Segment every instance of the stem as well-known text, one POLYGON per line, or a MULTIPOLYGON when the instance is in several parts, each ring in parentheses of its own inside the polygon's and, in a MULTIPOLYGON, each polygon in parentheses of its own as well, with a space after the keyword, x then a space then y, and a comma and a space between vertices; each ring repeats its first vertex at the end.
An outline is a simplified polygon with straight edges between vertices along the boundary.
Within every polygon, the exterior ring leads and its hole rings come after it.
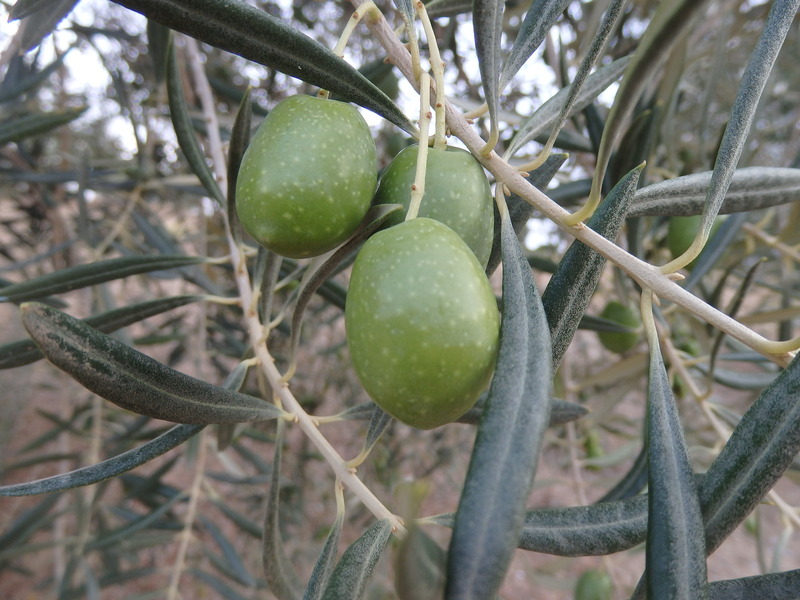
POLYGON ((417 217, 419 209, 424 193, 428 150, 429 126, 431 118, 430 107, 430 76, 424 71, 420 77, 420 134, 414 184, 412 183, 410 204, 405 218, 406 222, 417 217))
POLYGON ((423 3, 417 2, 416 9, 424 28, 429 48, 431 70, 433 74, 435 91, 435 133, 433 147, 443 151, 446 147, 446 122, 445 107, 444 62, 442 61, 432 24, 423 3))

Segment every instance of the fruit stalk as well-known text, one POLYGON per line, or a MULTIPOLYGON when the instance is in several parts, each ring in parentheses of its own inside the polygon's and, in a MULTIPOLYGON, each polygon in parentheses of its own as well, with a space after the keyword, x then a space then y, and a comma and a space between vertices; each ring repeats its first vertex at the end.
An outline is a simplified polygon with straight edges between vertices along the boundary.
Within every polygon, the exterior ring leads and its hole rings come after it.
POLYGON ((431 120, 430 105, 430 75, 426 72, 422 72, 420 76, 420 114, 419 125, 420 129, 419 148, 416 167, 415 180, 412 186, 410 204, 405 218, 406 222, 417 217, 424 193, 428 151, 429 125, 431 120))

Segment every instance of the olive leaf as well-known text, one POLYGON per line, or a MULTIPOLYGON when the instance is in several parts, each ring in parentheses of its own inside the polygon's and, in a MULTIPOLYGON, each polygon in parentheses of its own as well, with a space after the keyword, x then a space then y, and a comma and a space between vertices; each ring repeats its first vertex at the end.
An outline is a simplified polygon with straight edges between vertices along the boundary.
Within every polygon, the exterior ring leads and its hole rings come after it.
MULTIPOLYGON (((507 157, 512 156, 527 143, 546 133, 558 120, 563 108, 569 100, 571 86, 565 86, 543 104, 525 120, 511 141, 505 153, 507 157)), ((577 97, 574 101, 572 109, 567 115, 568 117, 583 109, 594 101, 603 91, 620 77, 630 62, 630 57, 623 57, 598 69, 588 76, 577 97)))
POLYGON ((707 237, 718 214, 748 137, 757 111, 760 99, 780 50, 800 7, 800 0, 776 0, 771 6, 761 34, 740 80, 739 87, 718 152, 705 200, 700 228, 703 236, 707 237))
POLYGON ((51 33, 62 19, 71 13, 78 0, 18 0, 14 5, 9 14, 9 21, 23 19, 22 25, 15 35, 21 39, 19 47, 25 52, 29 51, 40 43, 43 38, 51 33))
POLYGON ((29 280, 0 288, 0 302, 12 302, 16 303, 39 299, 50 295, 63 293, 97 284, 138 274, 175 268, 207 262, 206 258, 194 256, 155 255, 157 256, 129 256, 104 260, 61 269, 29 280))
MULTIPOLYGON (((719 214, 728 214, 763 209, 800 200, 800 169, 757 166, 735 169, 719 209, 719 214)), ((713 171, 706 171, 670 179, 643 187, 637 191, 629 212, 628 217, 647 216, 686 216, 702 214, 707 191, 711 183, 713 171)))
POLYGON ((262 562, 265 576, 271 592, 280 600, 295 600, 300 597, 302 587, 296 573, 286 552, 280 530, 280 471, 283 445, 285 437, 285 424, 279 419, 277 426, 270 489, 267 499, 267 505, 263 529, 262 544, 262 562))
POLYGON ((789 571, 759 575, 729 580, 709 582, 708 593, 709 600, 751 600, 755 598, 767 598, 775 600, 796 600, 800 588, 800 568, 789 571))
POLYGON ((645 443, 626 474, 618 481, 618 483, 599 499, 598 503, 624 499, 632 497, 640 493, 646 487, 648 475, 647 464, 647 445, 645 439, 645 443))
POLYGON ((547 34, 567 7, 569 0, 533 0, 528 9, 515 39, 500 76, 499 89, 502 92, 508 84, 541 44, 547 34))
MULTIPOLYGON (((87 325, 104 333, 110 333, 134 323, 141 321, 155 315, 163 313, 196 301, 202 300, 205 296, 199 295, 181 295, 142 302, 137 304, 112 310, 85 318, 83 322, 87 325)), ((7 369, 26 365, 43 358, 43 354, 32 340, 26 339, 0 346, 0 369, 7 369)))
POLYGON ((80 107, 71 109, 57 110, 45 113, 33 112, 0 121, 0 145, 12 142, 19 142, 29 137, 45 133, 62 125, 72 122, 83 114, 89 107, 80 107))
POLYGON ((387 518, 376 522, 365 531, 343 554, 332 574, 323 596, 323 600, 358 600, 363 597, 376 565, 382 554, 392 534, 392 524, 387 518))
POLYGON ((7 70, 4 78, 0 86, 0 103, 4 103, 19 99, 23 95, 28 92, 35 90, 46 81, 49 77, 63 66, 65 58, 69 55, 74 46, 70 46, 64 52, 60 53, 56 59, 43 68, 22 78, 16 78, 7 70))
POLYGON ((648 520, 646 554, 646 585, 648 597, 652 599, 704 598, 707 579, 705 538, 702 515, 687 448, 670 383, 659 346, 656 342, 650 349, 650 359, 647 422, 648 456, 648 520))
POLYGON ((242 240, 242 232, 236 208, 236 187, 239 169, 243 157, 250 140, 250 134, 252 118, 251 88, 249 86, 241 100, 231 132, 228 156, 227 181, 227 216, 231 234, 235 243, 240 244, 242 240))
POLYGON ((498 125, 499 99, 500 90, 499 83, 501 59, 501 43, 503 20, 504 4, 503 0, 473 0, 473 23, 475 46, 484 94, 491 122, 492 131, 496 132, 498 125))
POLYGON ((226 199, 209 165, 197 139, 184 95, 182 82, 175 52, 174 41, 170 37, 167 53, 166 77, 170 115, 179 145, 189 165, 207 192, 222 206, 226 206, 226 199))
POLYGON ((229 0, 173 0, 166 2, 159 0, 114 0, 120 4, 170 28, 179 31, 218 48, 238 55, 335 93, 376 113, 413 135, 417 129, 393 102, 380 90, 355 69, 319 43, 266 12, 241 1, 229 0))
MULTIPOLYGON (((554 368, 558 367, 573 337, 590 302, 606 262, 604 257, 576 239, 564 255, 543 293, 542 300, 548 321, 552 343, 552 357, 554 368)), ((628 173, 611 191, 586 225, 604 237, 614 240, 625 222, 625 217, 637 187, 639 176, 645 166, 640 165, 628 173)))
POLYGON ((196 424, 231 423, 274 419, 285 415, 284 411, 263 400, 209 384, 179 372, 90 327, 76 318, 38 303, 25 303, 20 308, 23 324, 44 355, 53 363, 91 391, 121 407, 151 417, 179 423, 196 424))
POLYGON ((551 353, 549 333, 544 312, 531 271, 515 233, 507 210, 501 210, 503 262, 503 308, 497 364, 480 424, 455 519, 448 557, 446 598, 489 598, 494 596, 502 581, 518 542, 529 492, 532 485, 539 453, 551 408, 551 353))
POLYGON ((336 560, 336 554, 340 539, 345 515, 344 510, 339 510, 333 525, 327 537, 321 553, 315 565, 303 596, 303 600, 320 600, 335 568, 336 560))

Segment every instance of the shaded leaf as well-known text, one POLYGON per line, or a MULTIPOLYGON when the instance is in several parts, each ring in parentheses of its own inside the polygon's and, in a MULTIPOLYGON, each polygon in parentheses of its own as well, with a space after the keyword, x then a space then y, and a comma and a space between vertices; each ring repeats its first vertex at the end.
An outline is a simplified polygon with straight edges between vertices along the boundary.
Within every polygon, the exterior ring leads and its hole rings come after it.
POLYGON ((53 111, 46 113, 30 113, 0 121, 0 145, 12 142, 19 142, 29 137, 45 133, 60 126, 71 122, 79 117, 86 111, 86 107, 53 111))
POLYGON ((800 595, 800 569, 795 569, 790 571, 752 576, 730 580, 710 582, 708 588, 709 600, 796 600, 800 595))
POLYGON ((203 42, 277 70, 342 96, 378 114, 407 132, 414 134, 416 128, 389 98, 355 69, 316 41, 269 14, 244 2, 231 0, 173 0, 166 2, 159 0, 114 0, 120 4, 172 29, 182 32, 203 42))
POLYGON ((40 70, 12 83, 8 73, 0 85, 0 103, 3 103, 15 100, 27 92, 34 90, 47 80, 54 72, 61 68, 65 58, 74 47, 71 46, 63 52, 59 54, 57 58, 45 67, 40 70))
MULTIPOLYGON (((523 146, 541 135, 547 133, 558 120, 563 107, 567 103, 571 86, 566 86, 540 106, 521 126, 510 143, 505 155, 507 157, 512 156, 523 146)), ((623 57, 598 69, 588 76, 568 116, 572 116, 593 102, 605 89, 619 78, 630 62, 630 57, 623 57)))
POLYGON ((79 468, 70 472, 33 481, 0 487, 0 496, 17 496, 49 493, 89 485, 112 478, 144 464, 178 446, 201 431, 205 425, 177 425, 158 437, 138 447, 96 464, 79 468))
POLYGON ((277 430, 275 442, 275 450, 272 466, 272 474, 263 529, 262 546, 262 561, 267 582, 272 593, 280 600, 293 600, 300 597, 302 586, 287 554, 280 530, 280 470, 285 432, 285 424, 280 419, 277 423, 277 430))
POLYGON ((22 282, 0 288, 0 302, 22 302, 37 299, 54 294, 58 294, 125 277, 132 275, 174 268, 206 262, 206 258, 193 256, 129 256, 104 260, 62 269, 22 282))
POLYGON ((183 92, 183 86, 175 52, 174 41, 170 40, 167 52, 167 66, 166 77, 170 114, 179 145, 190 167, 208 193, 222 206, 226 206, 226 199, 207 161, 204 153, 197 139, 183 92))
POLYGON ((707 551, 712 553, 747 516, 792 463, 800 448, 800 358, 795 357, 790 364, 758 398, 742 418, 722 450, 708 470, 699 495, 706 527, 707 551))
POLYGON ((323 549, 315 565, 303 596, 303 600, 320 600, 324 591, 328 584, 336 564, 336 555, 344 520, 345 512, 342 510, 337 512, 337 516, 324 544, 323 549))
POLYGON ((473 4, 472 0, 432 0, 426 6, 426 10, 430 18, 435 18, 458 15, 472 11, 473 4))
POLYGON ((647 462, 647 445, 645 443, 628 471, 613 488, 606 493, 598 502, 607 502, 629 498, 639 494, 646 486, 648 477, 647 462))
POLYGON ((496 132, 498 124, 499 96, 500 92, 499 83, 501 60, 501 43, 503 20, 504 0, 473 0, 473 14, 472 19, 476 54, 478 61, 485 101, 488 107, 493 132, 496 132))
POLYGON ((20 309, 24 326, 47 358, 91 391, 123 408, 154 418, 190 424, 231 423, 274 419, 285 414, 281 409, 260 399, 221 388, 183 374, 86 325, 79 320, 42 304, 26 303, 20 309))
MULTIPOLYGON (((104 333, 109 333, 156 315, 205 298, 200 295, 183 295, 142 302, 137 304, 112 310, 82 319, 85 324, 104 333)), ((41 359, 43 355, 33 340, 25 339, 0 346, 0 369, 6 369, 26 365, 41 359)))
MULTIPOLYGON (((800 169, 755 166, 735 169, 719 209, 719 214, 727 214, 757 210, 800 200, 800 169)), ((629 212, 628 217, 647 216, 686 216, 702 214, 705 203, 706 194, 711 183, 713 171, 707 171, 674 178, 646 186, 637 191, 629 212)))
POLYGON ((148 53, 152 60, 155 76, 155 82, 160 85, 166 78, 172 36, 170 30, 156 22, 148 19, 147 24, 147 31, 148 53))
POLYGON ((669 380, 655 334, 651 337, 647 424, 648 452, 648 523, 646 553, 646 584, 648 597, 652 600, 698 599, 705 597, 706 571, 706 551, 703 521, 687 448, 669 380))
POLYGON ((375 567, 389 541, 392 531, 392 524, 387 518, 376 522, 345 551, 335 568, 322 598, 326 600, 357 600, 362 598, 373 573, 375 567))
POLYGON ((502 91, 531 56, 536 49, 540 46, 546 35, 564 11, 570 0, 533 0, 520 27, 511 50, 507 58, 500 77, 499 91, 502 91))
POLYGON ((503 263, 503 308, 497 365, 477 435, 456 516, 448 557, 446 598, 491 598, 501 584, 520 534, 528 495, 532 485, 544 432, 549 420, 551 401, 551 348, 546 319, 530 268, 524 256, 507 211, 501 208, 503 263))
MULTIPOLYGON (((642 495, 618 501, 598 503, 593 505, 562 508, 550 508, 531 510, 526 513, 518 545, 520 549, 562 556, 599 556, 624 551, 645 541, 647 528, 647 495, 642 495)), ((452 527, 453 514, 435 516, 427 520, 439 525, 452 527)))
MULTIPOLYGON (((543 293, 542 300, 547 317, 552 343, 552 352, 553 368, 557 369, 582 319, 592 297, 606 262, 605 257, 576 239, 564 255, 543 293)), ((640 165, 628 173, 611 191, 586 225, 607 239, 615 240, 624 223, 627 212, 634 195, 644 165, 640 165)))
POLYGON ((237 582, 242 585, 253 588, 257 587, 257 580, 250 574, 234 544, 213 521, 200 515, 199 519, 202 523, 204 527, 211 535, 222 552, 222 556, 226 569, 226 573, 237 582))
POLYGON ((251 99, 251 87, 248 87, 242 99, 231 132, 228 154, 227 187, 227 217, 233 239, 239 245, 242 240, 242 232, 236 209, 236 188, 239 170, 243 156, 249 144, 253 110, 251 99))
POLYGON ((226 600, 248 600, 249 597, 243 595, 238 592, 231 586, 217 577, 208 572, 195 568, 187 570, 207 587, 200 588, 205 590, 212 589, 216 591, 220 596, 226 600))
POLYGON ((49 35, 64 18, 72 11, 78 0, 18 0, 10 11, 9 20, 25 19, 16 35, 21 38, 20 48, 25 52, 37 46, 45 36, 49 35), (37 18, 28 18, 35 15, 37 18))
POLYGON ((394 565, 395 590, 400 600, 426 600, 443 597, 445 579, 445 571, 447 559, 445 551, 412 520, 408 526, 406 535, 400 542, 395 552, 394 565))

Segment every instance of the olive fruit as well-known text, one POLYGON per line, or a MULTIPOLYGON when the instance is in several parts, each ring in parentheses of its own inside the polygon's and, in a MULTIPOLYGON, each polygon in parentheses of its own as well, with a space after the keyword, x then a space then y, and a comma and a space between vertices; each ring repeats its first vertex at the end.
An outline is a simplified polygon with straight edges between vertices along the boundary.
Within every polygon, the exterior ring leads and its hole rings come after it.
POLYGON ((355 107, 341 102, 303 95, 296 95, 281 101, 267 116, 255 134, 243 157, 236 185, 236 206, 241 223, 259 244, 279 254, 293 258, 316 256, 334 248, 350 236, 368 211, 377 181, 377 155, 370 129, 355 107))
MULTIPOLYGON (((616 353, 623 353, 634 347, 639 342, 639 333, 634 331, 628 332, 621 332, 599 331, 598 335, 603 347, 616 353)), ((605 307, 600 316, 605 319, 630 328, 637 328, 642 324, 637 313, 629 307, 617 301, 611 301, 605 307)))
MULTIPOLYGON (((431 218, 443 223, 459 234, 473 251, 482 266, 486 266, 491 252, 494 228, 493 223, 493 202, 488 181, 480 164, 468 151, 448 146, 447 150, 428 148, 424 194, 418 216, 431 218)), ((412 145, 403 149, 386 168, 381 175, 373 203, 379 204, 403 204, 407 210, 410 204, 411 188, 415 178, 419 145, 412 145)), ((399 211, 387 221, 390 226, 403 221, 405 211, 399 211)))
POLYGON ((490 380, 496 359, 500 320, 495 297, 483 269, 469 248, 455 232, 440 222, 427 218, 416 218, 374 234, 364 245, 357 256, 352 270, 345 310, 346 333, 354 367, 366 391, 383 410, 406 424, 423 429, 430 429, 455 420, 469 410, 490 380))
POLYGON ((593 570, 588 570, 583 573, 577 581, 574 596, 575 600, 611 600, 612 596, 613 588, 611 581, 608 575, 604 572, 593 570))

